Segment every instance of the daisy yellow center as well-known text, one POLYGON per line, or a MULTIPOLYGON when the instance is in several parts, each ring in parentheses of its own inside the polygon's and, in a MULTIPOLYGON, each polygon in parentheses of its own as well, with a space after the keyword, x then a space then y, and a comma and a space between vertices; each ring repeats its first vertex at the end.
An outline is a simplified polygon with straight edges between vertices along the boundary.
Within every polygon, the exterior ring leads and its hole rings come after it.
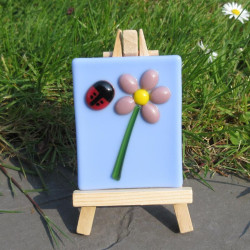
POLYGON ((141 105, 145 105, 149 100, 149 95, 148 91, 147 91, 143 89, 141 89, 137 90, 134 94, 134 100, 136 104, 141 105))
POLYGON ((241 12, 237 9, 232 9, 232 13, 238 16, 240 13, 241 12))

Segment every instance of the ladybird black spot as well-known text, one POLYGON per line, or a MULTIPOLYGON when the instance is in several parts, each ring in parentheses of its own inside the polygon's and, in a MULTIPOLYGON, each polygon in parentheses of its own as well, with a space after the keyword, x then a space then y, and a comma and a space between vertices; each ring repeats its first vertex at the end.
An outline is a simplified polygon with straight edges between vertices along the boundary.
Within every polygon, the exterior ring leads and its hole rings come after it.
POLYGON ((100 100, 101 104, 105 103, 101 100, 101 102, 100 100))
POLYGON ((94 91, 93 95, 96 96, 96 93, 94 91))
POLYGON ((98 103, 95 104, 98 106, 100 106, 100 104, 98 103))
POLYGON ((91 95, 90 98, 93 99, 93 95, 91 95))

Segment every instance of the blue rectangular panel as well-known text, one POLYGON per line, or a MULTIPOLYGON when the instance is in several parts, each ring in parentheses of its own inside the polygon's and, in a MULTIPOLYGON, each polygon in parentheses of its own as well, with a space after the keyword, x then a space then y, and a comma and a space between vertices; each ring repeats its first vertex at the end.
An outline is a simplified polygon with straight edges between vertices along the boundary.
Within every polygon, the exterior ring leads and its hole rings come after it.
POLYGON ((182 171, 181 111, 182 95, 181 68, 181 58, 178 56, 150 56, 148 57, 92 58, 77 58, 73 60, 74 105, 75 109, 77 140, 78 184, 80 190, 127 188, 168 187, 181 187, 183 182, 182 171), (154 124, 150 124, 144 120, 140 111, 135 123, 128 146, 123 165, 121 177, 119 181, 112 179, 112 173, 118 152, 126 129, 132 113, 124 115, 118 115, 114 108, 117 101, 121 98, 129 95, 122 90, 119 85, 119 77, 123 74, 129 74, 133 76, 140 82, 140 78, 144 72, 150 69, 156 70, 159 74, 159 81, 156 87, 161 86, 169 87, 171 94, 170 100, 163 104, 156 104, 160 113, 160 118, 158 122, 154 124), (86 95, 89 89, 92 85, 101 80, 107 81, 113 85, 115 92, 114 98, 106 108, 97 111, 89 108, 86 102, 86 95))

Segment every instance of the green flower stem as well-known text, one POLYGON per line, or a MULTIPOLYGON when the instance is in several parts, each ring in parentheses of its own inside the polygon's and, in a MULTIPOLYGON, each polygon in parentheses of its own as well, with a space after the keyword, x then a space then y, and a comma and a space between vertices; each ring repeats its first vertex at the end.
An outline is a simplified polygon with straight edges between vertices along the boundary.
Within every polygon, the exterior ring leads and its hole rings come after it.
POLYGON ((126 129, 122 142, 120 148, 115 164, 112 174, 112 178, 116 180, 120 180, 122 168, 126 152, 127 148, 130 138, 135 122, 138 114, 140 110, 140 106, 136 105, 134 109, 126 129))

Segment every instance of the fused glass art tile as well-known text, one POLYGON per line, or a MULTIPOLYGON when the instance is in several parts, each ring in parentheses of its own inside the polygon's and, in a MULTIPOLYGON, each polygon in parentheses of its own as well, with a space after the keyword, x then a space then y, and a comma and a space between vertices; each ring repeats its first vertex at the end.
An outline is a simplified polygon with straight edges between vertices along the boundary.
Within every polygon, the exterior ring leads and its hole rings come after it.
POLYGON ((151 56, 147 57, 86 58, 75 58, 72 63, 73 69, 74 98, 77 142, 78 184, 80 190, 108 189, 121 188, 173 187, 181 187, 183 182, 182 171, 181 110, 182 103, 181 58, 177 56, 151 56))

